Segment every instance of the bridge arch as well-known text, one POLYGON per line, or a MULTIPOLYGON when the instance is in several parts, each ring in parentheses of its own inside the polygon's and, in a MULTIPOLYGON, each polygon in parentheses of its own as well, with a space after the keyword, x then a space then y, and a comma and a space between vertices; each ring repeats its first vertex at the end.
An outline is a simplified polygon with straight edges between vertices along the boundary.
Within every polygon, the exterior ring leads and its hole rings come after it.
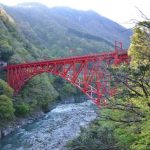
POLYGON ((58 59, 47 61, 35 62, 23 64, 12 65, 8 65, 7 68, 7 78, 8 82, 15 92, 16 95, 26 83, 33 77, 39 74, 45 73, 49 73, 55 75, 56 75, 66 80, 79 89, 91 99, 95 104, 99 105, 103 105, 106 103, 105 98, 105 96, 111 96, 115 95, 116 91, 115 87, 112 88, 110 85, 110 80, 113 80, 112 79, 111 75, 107 69, 110 65, 124 62, 128 62, 128 57, 126 52, 123 52, 119 54, 115 52, 109 52, 105 53, 97 54, 83 56, 73 57, 68 58, 58 59))

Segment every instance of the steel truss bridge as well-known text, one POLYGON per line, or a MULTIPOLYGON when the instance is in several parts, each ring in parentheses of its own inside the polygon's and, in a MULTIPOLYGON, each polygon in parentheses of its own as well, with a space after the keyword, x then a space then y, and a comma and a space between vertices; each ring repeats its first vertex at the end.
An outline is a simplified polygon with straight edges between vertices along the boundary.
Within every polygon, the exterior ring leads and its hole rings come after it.
POLYGON ((66 58, 61 58, 50 60, 35 62, 24 63, 20 64, 8 65, 4 68, 7 69, 7 81, 10 86, 14 89, 14 93, 17 94, 28 81, 35 76, 44 73, 49 73, 60 77, 66 80, 79 89, 93 101, 97 106, 105 105, 107 102, 105 97, 107 96, 111 97, 115 95, 117 90, 115 86, 113 87, 111 86, 112 76, 108 69, 110 67, 113 65, 118 65, 122 63, 129 63, 129 58, 127 52, 127 50, 123 50, 122 47, 122 43, 119 43, 119 48, 117 43, 116 41, 115 46, 115 50, 111 52, 105 52, 94 54, 87 55, 83 56, 77 56, 66 58))

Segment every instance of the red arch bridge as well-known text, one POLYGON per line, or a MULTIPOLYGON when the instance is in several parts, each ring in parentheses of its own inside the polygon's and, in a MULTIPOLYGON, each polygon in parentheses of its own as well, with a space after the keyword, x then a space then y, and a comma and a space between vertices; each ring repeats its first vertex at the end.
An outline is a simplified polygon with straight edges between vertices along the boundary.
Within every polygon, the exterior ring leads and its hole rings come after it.
POLYGON ((116 89, 115 87, 111 87, 110 82, 112 79, 111 73, 109 72, 107 68, 112 65, 117 65, 121 63, 129 63, 129 59, 126 51, 122 49, 122 44, 120 43, 121 47, 119 49, 115 45, 115 50, 112 52, 105 52, 97 54, 92 54, 84 56, 79 56, 49 60, 37 62, 24 63, 22 64, 8 65, 5 67, 7 70, 7 80, 9 84, 14 90, 15 94, 17 94, 26 83, 33 77, 39 74, 46 73, 51 73, 51 74, 59 76, 64 79, 68 81, 72 84, 78 88, 85 94, 96 104, 100 106, 105 104, 106 102, 105 97, 108 96, 112 96, 116 94, 116 89))

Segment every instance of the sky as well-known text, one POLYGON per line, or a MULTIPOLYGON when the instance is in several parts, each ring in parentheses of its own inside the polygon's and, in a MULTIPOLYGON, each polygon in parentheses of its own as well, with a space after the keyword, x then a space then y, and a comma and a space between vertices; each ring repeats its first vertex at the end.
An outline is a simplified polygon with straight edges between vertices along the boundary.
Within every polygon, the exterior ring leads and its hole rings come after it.
POLYGON ((141 11, 149 20, 150 18, 150 0, 0 0, 0 3, 12 6, 19 4, 17 3, 30 2, 39 2, 48 6, 48 7, 61 6, 65 6, 81 10, 93 10, 100 14, 101 15, 106 17, 122 25, 127 28, 131 28, 133 27, 135 22, 143 20, 143 18, 140 12, 141 11))

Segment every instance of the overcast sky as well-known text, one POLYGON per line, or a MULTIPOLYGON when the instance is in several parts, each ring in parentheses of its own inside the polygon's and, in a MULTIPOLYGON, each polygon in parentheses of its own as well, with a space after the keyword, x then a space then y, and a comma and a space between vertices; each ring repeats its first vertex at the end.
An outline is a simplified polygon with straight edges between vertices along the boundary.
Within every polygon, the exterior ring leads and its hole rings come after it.
POLYGON ((128 28, 133 26, 134 25, 130 23, 133 22, 130 20, 134 19, 140 21, 142 18, 140 13, 137 9, 141 10, 150 20, 150 0, 0 0, 0 4, 1 3, 9 5, 17 5, 18 3, 27 2, 39 2, 44 4, 50 7, 59 6, 66 6, 82 10, 89 10, 89 9, 93 10, 106 17, 111 19, 128 28))

